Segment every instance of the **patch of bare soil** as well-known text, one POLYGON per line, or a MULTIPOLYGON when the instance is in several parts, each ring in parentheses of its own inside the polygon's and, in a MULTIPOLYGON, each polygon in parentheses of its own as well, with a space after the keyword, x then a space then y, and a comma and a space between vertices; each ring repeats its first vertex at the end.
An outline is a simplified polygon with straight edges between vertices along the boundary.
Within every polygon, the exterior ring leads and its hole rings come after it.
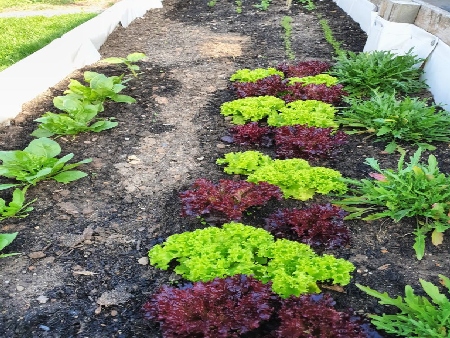
MULTIPOLYGON (((179 192, 185 190, 199 177, 215 181, 228 177, 214 162, 224 154, 241 148, 220 142, 230 125, 219 113, 221 103, 236 99, 228 87, 228 78, 236 69, 273 66, 286 60, 280 20, 287 14, 293 17, 293 47, 297 61, 314 59, 332 61, 332 48, 325 40, 317 16, 327 19, 342 47, 354 51, 362 51, 366 36, 348 16, 331 1, 317 1, 317 9, 311 12, 296 3, 289 11, 282 2, 272 4, 267 12, 261 12, 252 7, 257 1, 244 2, 242 14, 236 14, 234 1, 220 1, 213 7, 208 7, 205 0, 166 0, 163 9, 152 10, 125 29, 118 27, 100 50, 103 57, 124 56, 139 51, 148 54, 148 59, 140 64, 143 73, 129 82, 125 93, 138 99, 134 105, 107 103, 104 115, 117 117, 120 126, 107 132, 59 138, 64 154, 74 152, 76 161, 90 156, 94 162, 83 166, 89 177, 67 185, 45 182, 29 190, 29 199, 37 198, 35 209, 28 218, 1 222, 0 232, 20 231, 18 237, 8 248, 8 252, 21 252, 22 255, 0 260, 1 305, 0 337, 162 337, 158 326, 143 319, 140 307, 160 285, 178 279, 174 274, 149 267, 145 258, 149 249, 172 234, 204 227, 197 220, 180 217, 179 192)), ((370 222, 351 221, 352 241, 349 247, 328 252, 352 261, 357 267, 352 283, 341 293, 329 290, 340 309, 351 307, 361 313, 377 313, 384 311, 374 299, 359 291, 353 284, 358 283, 395 295, 401 294, 406 283, 418 287, 418 277, 435 282, 438 273, 447 274, 450 265, 448 240, 439 247, 428 246, 423 261, 417 261, 412 248, 414 223, 411 219, 397 223, 388 220, 370 222)), ((363 162, 366 157, 378 158, 382 167, 394 167, 399 156, 383 154, 384 145, 353 135, 338 158, 318 163, 341 171, 345 177, 365 178, 370 170, 363 162)), ((37 99, 25 106, 23 112, 9 126, 0 129, 1 150, 22 149, 32 140, 30 134, 36 127, 34 119, 46 111, 53 110, 52 97, 62 94, 68 83, 66 79, 37 99)), ((297 201, 273 202, 269 207, 244 218, 243 223, 261 226, 263 217, 275 208, 287 205, 299 207, 328 200, 322 196, 305 203, 297 201)), ((96 64, 74 73, 69 77, 80 79, 84 70, 92 70, 115 76, 125 70, 121 67, 96 64)), ((435 152, 443 171, 449 172, 448 144, 441 144, 435 152)))

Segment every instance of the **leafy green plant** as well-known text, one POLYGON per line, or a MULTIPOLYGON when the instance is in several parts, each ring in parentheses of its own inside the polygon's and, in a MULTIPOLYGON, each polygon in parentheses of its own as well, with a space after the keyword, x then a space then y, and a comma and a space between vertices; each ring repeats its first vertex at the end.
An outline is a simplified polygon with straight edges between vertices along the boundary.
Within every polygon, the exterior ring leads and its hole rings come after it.
POLYGON ((336 40, 330 27, 327 20, 322 18, 319 22, 321 26, 324 33, 324 36, 327 42, 333 47, 335 54, 335 55, 340 56, 340 55, 344 56, 346 55, 346 51, 341 48, 341 44, 336 40))
MULTIPOLYGON (((422 279, 419 279, 422 287, 428 297, 415 295, 414 291, 410 285, 405 285, 405 295, 403 299, 400 295, 396 298, 391 298, 386 292, 381 293, 368 287, 356 284, 357 287, 368 294, 379 299, 379 304, 394 306, 400 310, 399 313, 391 315, 383 314, 382 316, 376 315, 370 315, 372 323, 378 328, 401 337, 432 337, 441 338, 448 337, 450 329, 450 302, 447 296, 439 291, 438 287, 422 279)), ((450 288, 450 279, 443 275, 439 275, 442 284, 449 290, 450 288)))
POLYGON ((281 99, 271 96, 259 96, 257 97, 248 97, 223 103, 221 106, 221 114, 225 116, 232 116, 232 122, 239 125, 244 124, 248 121, 258 121, 273 114, 277 114, 277 110, 285 106, 285 102, 281 99))
POLYGON ((299 124, 314 127, 328 128, 327 127, 337 128, 338 126, 334 119, 337 110, 330 104, 316 100, 299 100, 288 103, 285 107, 278 108, 279 113, 273 112, 268 114, 267 125, 281 127, 279 126, 297 125, 299 124))
POLYGON ((128 103, 134 103, 135 99, 127 95, 119 94, 126 86, 122 82, 123 75, 107 77, 106 75, 89 71, 84 72, 84 80, 89 83, 89 87, 82 84, 77 80, 71 79, 68 88, 64 93, 73 98, 88 102, 91 104, 96 104, 103 103, 107 98, 115 102, 128 103))
POLYGON ((241 14, 242 12, 242 0, 237 0, 235 1, 236 7, 236 13, 241 14))
POLYGON ((59 158, 55 157, 61 153, 61 146, 56 142, 47 138, 41 138, 31 141, 24 150, 0 151, 0 159, 3 163, 0 166, 0 176, 11 178, 24 183, 16 184, 0 184, 0 190, 22 185, 34 185, 39 181, 51 179, 61 183, 68 183, 86 176, 87 174, 81 171, 70 170, 83 164, 91 162, 91 159, 85 159, 76 163, 70 164, 65 164, 75 156, 71 153, 59 158))
POLYGON ((74 135, 83 132, 99 132, 116 127, 119 123, 101 118, 96 118, 97 114, 103 109, 102 103, 94 104, 90 104, 89 101, 83 101, 69 95, 55 97, 53 101, 56 108, 68 113, 62 113, 56 114, 51 112, 47 112, 41 117, 34 121, 40 122, 37 129, 30 135, 37 137, 50 137, 54 135, 74 135))
POLYGON ((228 165, 224 168, 224 172, 231 174, 236 174, 249 175, 263 166, 268 165, 272 162, 272 159, 268 156, 258 151, 247 151, 243 152, 231 152, 224 155, 224 158, 220 158, 216 160, 216 163, 220 165, 228 165))
POLYGON ((147 56, 143 53, 131 53, 124 58, 118 57, 112 57, 101 60, 101 62, 104 62, 112 64, 123 64, 130 70, 134 77, 138 77, 138 73, 137 73, 140 69, 141 68, 137 65, 135 63, 144 59, 147 56))
POLYGON ((207 4, 209 7, 213 7, 217 4, 217 0, 212 0, 207 3, 207 4))
POLYGON ((378 139, 390 142, 386 147, 386 151, 393 152, 397 147, 396 141, 399 140, 411 142, 424 148, 433 149, 435 148, 425 143, 436 141, 448 142, 450 139, 450 117, 449 112, 442 111, 437 113, 435 105, 428 106, 426 100, 422 100, 415 98, 406 97, 400 101, 395 98, 395 93, 379 93, 375 90, 369 100, 363 100, 356 98, 344 98, 344 101, 351 105, 347 108, 342 110, 340 116, 339 122, 346 126, 359 128, 347 133, 369 133, 376 136, 378 139))
POLYGON ((343 200, 333 202, 351 213, 345 219, 362 218, 366 220, 373 220, 388 217, 397 222, 406 217, 415 217, 417 221, 417 228, 414 232, 416 237, 414 247, 418 260, 423 258, 425 247, 425 235, 433 230, 432 241, 436 246, 442 242, 443 234, 450 226, 449 222, 450 200, 450 177, 439 171, 437 160, 434 155, 429 155, 427 164, 420 163, 421 151, 420 147, 410 159, 410 163, 405 163, 405 152, 403 151, 398 163, 397 170, 387 169, 381 169, 377 161, 373 158, 367 158, 366 163, 377 172, 369 174, 374 180, 363 179, 361 180, 345 179, 346 182, 353 186, 350 190, 354 196, 347 196, 343 200))
POLYGON ((284 40, 285 50, 287 57, 291 60, 295 60, 295 54, 292 49, 292 41, 291 43, 292 35, 292 21, 293 21, 292 17, 288 16, 284 16, 281 21, 281 25, 284 30, 284 34, 283 38, 284 40))
POLYGON ((261 79, 268 77, 272 75, 279 75, 282 79, 284 76, 283 72, 271 67, 267 68, 263 68, 249 69, 246 68, 238 70, 230 76, 230 81, 245 82, 255 82, 261 79))
POLYGON ((222 228, 211 227, 200 230, 169 236, 164 244, 154 246, 149 252, 149 256, 151 264, 161 269, 167 270, 170 264, 176 263, 174 271, 190 281, 210 281, 217 277, 222 278, 239 274, 253 275, 257 279, 265 283, 271 281, 273 291, 285 298, 289 296, 321 291, 315 282, 320 281, 331 281, 336 284, 345 285, 350 282, 350 274, 354 269, 353 264, 343 259, 338 259, 330 255, 317 256, 311 248, 307 245, 283 239, 275 241, 272 235, 267 231, 239 223, 225 223, 222 228))
POLYGON ((419 79, 424 70, 419 66, 424 60, 414 55, 411 50, 404 55, 397 55, 389 51, 377 51, 361 53, 357 53, 349 52, 345 54, 338 54, 335 65, 330 69, 330 74, 337 77, 340 83, 344 85, 346 90, 350 95, 359 97, 370 95, 375 88, 380 92, 393 92, 412 93, 417 92, 427 87, 424 81, 419 79))
POLYGON ((27 187, 23 189, 15 189, 13 193, 12 199, 8 205, 4 199, 0 198, 0 221, 11 217, 22 218, 28 216, 28 212, 32 211, 34 208, 29 206, 36 200, 30 201, 32 202, 25 203, 25 198, 27 187))
MULTIPOLYGON (((19 232, 14 232, 16 233, 0 233, 0 251, 13 242, 13 241, 16 237, 18 233, 19 232)), ((10 256, 17 255, 20 253, 10 253, 8 254, 0 254, 0 258, 4 258, 10 256)))
POLYGON ((309 84, 324 84, 328 87, 338 84, 338 79, 335 77, 331 76, 327 74, 321 74, 313 76, 297 77, 293 77, 288 79, 288 85, 292 85, 296 83, 301 83, 305 86, 309 84))
POLYGON ((248 175, 247 181, 255 183, 262 182, 266 182, 278 186, 282 191, 285 198, 291 198, 302 200, 307 200, 313 197, 314 193, 327 194, 334 192, 341 194, 346 192, 346 184, 341 181, 341 174, 333 169, 322 167, 311 167, 306 160, 298 159, 276 160, 269 161, 267 157, 255 151, 248 151, 246 152, 225 154, 225 158, 216 160, 216 164, 225 164, 228 166, 223 170, 230 174, 244 174, 248 175), (259 156, 260 162, 253 162, 253 159, 259 156))
POLYGON ((311 11, 315 9, 316 9, 316 7, 313 1, 311 0, 298 0, 299 3, 303 4, 305 8, 311 11))
POLYGON ((254 7, 259 9, 263 11, 265 11, 269 8, 271 1, 272 0, 261 0, 260 4, 258 4, 254 5, 254 7))

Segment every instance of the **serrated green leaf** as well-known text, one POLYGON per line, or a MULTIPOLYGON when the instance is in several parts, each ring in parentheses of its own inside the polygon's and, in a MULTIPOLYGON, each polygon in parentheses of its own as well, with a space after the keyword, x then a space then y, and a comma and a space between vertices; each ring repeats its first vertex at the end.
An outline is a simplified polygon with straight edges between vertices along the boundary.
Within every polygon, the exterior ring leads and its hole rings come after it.
POLYGON ((136 52, 137 53, 132 53, 127 56, 126 59, 127 61, 132 62, 136 62, 141 60, 147 57, 146 56, 144 53, 136 52))

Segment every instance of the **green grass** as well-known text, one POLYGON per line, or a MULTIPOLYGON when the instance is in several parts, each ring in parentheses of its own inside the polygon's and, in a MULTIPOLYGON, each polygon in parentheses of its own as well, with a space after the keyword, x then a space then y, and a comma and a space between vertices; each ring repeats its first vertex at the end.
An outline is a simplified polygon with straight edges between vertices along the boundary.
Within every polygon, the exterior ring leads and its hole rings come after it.
POLYGON ((42 6, 51 5, 64 5, 73 4, 79 1, 75 0, 0 0, 0 11, 3 11, 7 9, 16 10, 20 10, 31 9, 42 6))
POLYGON ((65 33, 97 15, 89 12, 89 14, 72 14, 50 17, 37 16, 21 18, 4 18, 0 19, 0 71, 8 67, 45 46, 55 39, 60 37, 65 33))

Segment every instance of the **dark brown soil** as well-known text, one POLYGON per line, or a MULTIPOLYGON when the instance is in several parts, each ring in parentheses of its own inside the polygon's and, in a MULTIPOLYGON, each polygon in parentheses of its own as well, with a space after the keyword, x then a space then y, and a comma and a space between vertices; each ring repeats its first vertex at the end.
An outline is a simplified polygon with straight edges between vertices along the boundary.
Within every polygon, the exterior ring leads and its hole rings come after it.
MULTIPOLYGON (((129 82, 125 93, 136 98, 138 103, 131 105, 108 103, 103 115, 117 117, 120 126, 107 132, 59 138, 64 154, 73 152, 76 160, 93 157, 93 164, 83 166, 89 177, 67 185, 47 181, 29 190, 29 199, 37 198, 34 211, 25 219, 2 221, 0 232, 20 231, 17 239, 7 248, 6 252, 21 252, 22 255, 0 260, 1 304, 0 337, 161 337, 158 325, 144 321, 140 308, 146 300, 160 285, 178 279, 173 274, 155 269, 144 261, 150 247, 172 234, 204 227, 197 220, 180 217, 179 192, 186 190, 196 178, 215 180, 228 177, 214 162, 225 153, 240 149, 220 141, 231 125, 219 113, 221 103, 236 99, 227 88, 229 76, 238 69, 273 66, 286 60, 280 19, 287 14, 293 17, 293 47, 297 61, 316 60, 332 61, 333 49, 325 40, 318 17, 327 19, 336 39, 342 43, 342 47, 357 52, 362 50, 367 36, 350 18, 330 0, 317 1, 317 10, 310 12, 297 3, 289 10, 281 3, 273 3, 268 11, 262 12, 252 7, 257 1, 244 2, 242 14, 236 14, 234 1, 218 1, 214 7, 207 6, 206 1, 165 0, 163 9, 152 10, 125 29, 117 28, 100 51, 103 57, 122 56, 139 51, 148 54, 148 60, 140 63, 142 74, 129 82), (33 258, 36 252, 42 252, 45 257, 33 258)), ((354 284, 359 283, 395 295, 401 294, 406 283, 418 288, 419 277, 437 283, 437 273, 449 273, 449 241, 436 248, 428 243, 423 261, 416 261, 413 248, 414 220, 394 223, 391 219, 371 222, 348 221, 353 236, 350 247, 329 252, 351 261, 358 267, 351 284, 345 287, 345 293, 329 291, 336 300, 339 309, 350 307, 361 313, 379 313, 386 310, 372 298, 359 291, 354 284)), ((366 157, 376 157, 383 167, 394 167, 399 155, 382 154, 385 145, 353 135, 337 158, 318 163, 341 171, 344 176, 356 178, 368 177, 369 167, 363 163, 366 157)), ((32 140, 30 134, 36 127, 34 119, 46 111, 53 110, 52 97, 62 94, 68 83, 67 79, 24 107, 24 111, 8 126, 0 129, 1 150, 22 149, 32 140)), ((301 206, 328 199, 322 196, 305 203, 296 201, 276 202, 244 219, 243 223, 262 225, 262 218, 275 208, 286 205, 301 206)), ((111 75, 119 75, 124 68, 97 64, 74 73, 69 77, 80 79, 83 71, 88 69, 111 75)), ((435 152, 443 172, 449 172, 448 144, 439 144, 435 152)))

